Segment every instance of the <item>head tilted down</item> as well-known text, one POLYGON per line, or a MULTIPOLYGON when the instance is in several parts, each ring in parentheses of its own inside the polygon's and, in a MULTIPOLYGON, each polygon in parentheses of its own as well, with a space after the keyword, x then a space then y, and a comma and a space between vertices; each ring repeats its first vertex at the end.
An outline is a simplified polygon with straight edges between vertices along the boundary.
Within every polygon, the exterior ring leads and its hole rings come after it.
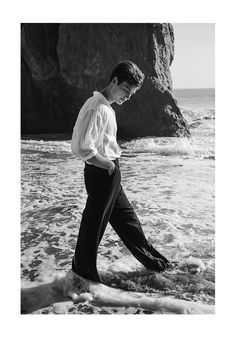
POLYGON ((104 88, 106 95, 110 102, 115 102, 120 105, 130 98, 142 85, 144 80, 145 76, 142 72, 137 65, 132 62, 127 60, 128 61, 119 62, 112 72, 110 78, 109 83, 105 89, 104 88))

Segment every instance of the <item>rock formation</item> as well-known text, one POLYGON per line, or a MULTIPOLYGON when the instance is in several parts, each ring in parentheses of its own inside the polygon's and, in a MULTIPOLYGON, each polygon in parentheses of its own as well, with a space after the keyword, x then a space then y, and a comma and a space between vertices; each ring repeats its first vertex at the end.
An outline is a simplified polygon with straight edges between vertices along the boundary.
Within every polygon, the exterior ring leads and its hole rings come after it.
POLYGON ((118 129, 118 138, 129 138, 149 136, 189 136, 190 134, 188 126, 180 111, 172 94, 172 83, 170 71, 170 66, 174 56, 174 32, 171 24, 115 24, 99 24, 22 24, 21 31, 21 51, 22 55, 21 78, 22 84, 21 95, 21 118, 22 134, 31 133, 71 133, 80 108, 87 98, 91 96, 94 90, 101 90, 106 84, 111 71, 119 60, 128 59, 136 63, 145 74, 146 78, 141 90, 122 106, 113 105, 117 115, 118 129))

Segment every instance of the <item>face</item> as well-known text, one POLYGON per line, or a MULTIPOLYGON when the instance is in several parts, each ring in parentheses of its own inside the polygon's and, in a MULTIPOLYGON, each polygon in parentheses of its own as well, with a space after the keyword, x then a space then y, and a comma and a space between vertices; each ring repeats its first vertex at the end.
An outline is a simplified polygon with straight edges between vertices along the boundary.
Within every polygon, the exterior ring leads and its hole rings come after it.
POLYGON ((118 86, 118 81, 116 77, 112 80, 112 84, 111 91, 113 101, 120 105, 124 103, 125 101, 129 100, 132 95, 139 89, 139 87, 130 85, 126 81, 121 83, 118 86))

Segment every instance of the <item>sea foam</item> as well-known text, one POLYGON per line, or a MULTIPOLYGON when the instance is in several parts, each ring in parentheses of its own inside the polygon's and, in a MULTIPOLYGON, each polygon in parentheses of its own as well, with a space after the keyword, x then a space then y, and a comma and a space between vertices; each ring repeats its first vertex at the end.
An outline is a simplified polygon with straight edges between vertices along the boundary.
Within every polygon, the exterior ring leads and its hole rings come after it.
POLYGON ((179 138, 170 139, 170 138, 164 140, 156 138, 148 138, 137 141, 133 144, 132 151, 134 153, 153 153, 157 155, 164 156, 214 156, 214 149, 210 146, 205 146, 202 144, 198 144, 197 140, 184 138, 179 139, 179 138))
MULTIPOLYGON (((21 309, 22 313, 42 313, 44 309, 57 314, 65 314, 71 311, 76 311, 76 308, 82 303, 97 307, 115 307, 126 308, 139 308, 147 310, 154 313, 160 313, 164 314, 168 313, 177 314, 214 314, 214 305, 210 305, 198 303, 192 301, 173 298, 167 295, 162 297, 157 293, 148 292, 128 291, 121 288, 116 288, 105 284, 92 282, 81 277, 69 270, 67 273, 59 273, 54 275, 51 279, 47 277, 47 282, 35 282, 33 287, 28 286, 21 289, 21 309)), ((161 287, 175 286, 173 282, 167 282, 164 275, 158 274, 148 274, 150 285, 157 285, 161 287)), ((144 270, 140 275, 144 275, 144 270)))

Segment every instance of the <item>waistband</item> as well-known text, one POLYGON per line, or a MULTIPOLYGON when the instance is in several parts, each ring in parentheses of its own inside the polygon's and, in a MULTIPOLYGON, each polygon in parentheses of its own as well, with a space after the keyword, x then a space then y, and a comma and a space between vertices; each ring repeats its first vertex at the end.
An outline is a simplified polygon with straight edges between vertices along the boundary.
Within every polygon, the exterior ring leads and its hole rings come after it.
MULTIPOLYGON (((117 158, 113 160, 111 160, 115 165, 119 166, 119 159, 117 158)), ((92 167, 90 166, 97 167, 93 165, 88 163, 88 162, 85 161, 85 166, 92 167)))

